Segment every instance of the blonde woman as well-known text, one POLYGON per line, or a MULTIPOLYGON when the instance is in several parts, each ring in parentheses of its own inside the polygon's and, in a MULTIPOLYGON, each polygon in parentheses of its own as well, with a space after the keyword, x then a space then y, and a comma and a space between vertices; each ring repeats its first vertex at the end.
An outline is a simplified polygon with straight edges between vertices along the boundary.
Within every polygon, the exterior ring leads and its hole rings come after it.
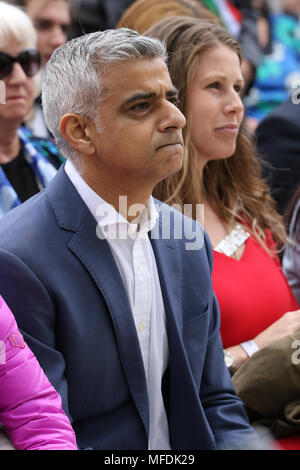
MULTIPOLYGON (((241 51, 238 43, 224 28, 195 19, 179 17, 162 21, 148 30, 146 34, 166 42, 169 59, 169 70, 173 84, 180 90, 179 107, 188 120, 184 130, 185 148, 185 161, 182 171, 158 184, 154 191, 156 197, 170 204, 178 204, 183 210, 185 204, 193 205, 192 217, 197 217, 196 205, 204 204, 204 226, 210 238, 214 251, 213 286, 220 305, 221 319, 221 334, 225 351, 225 362, 232 375, 256 352, 274 341, 292 333, 300 327, 300 312, 298 304, 283 273, 277 254, 278 249, 285 245, 286 235, 281 218, 274 209, 275 205, 264 182, 261 178, 259 161, 243 130, 244 107, 241 98, 244 83, 241 71, 241 51)), ((300 447, 299 436, 295 446, 300 447)))
POLYGON ((185 135, 186 159, 182 171, 160 183, 153 192, 157 198, 172 204, 178 204, 183 208, 185 204, 192 204, 194 210, 191 215, 196 217, 196 204, 204 204, 204 223, 214 249, 214 267, 213 274, 214 286, 221 308, 221 331, 224 345, 231 357, 231 370, 239 368, 254 351, 266 345, 300 326, 300 314, 296 300, 291 291, 282 272, 276 252, 278 247, 285 243, 285 232, 281 218, 276 212, 267 187, 261 178, 259 161, 243 131, 244 108, 241 98, 244 83, 240 67, 242 58, 239 44, 227 31, 217 25, 209 24, 197 19, 177 17, 162 21, 148 30, 147 34, 165 41, 169 55, 169 69, 173 83, 180 91, 180 110, 187 116, 187 124, 184 131, 185 135))

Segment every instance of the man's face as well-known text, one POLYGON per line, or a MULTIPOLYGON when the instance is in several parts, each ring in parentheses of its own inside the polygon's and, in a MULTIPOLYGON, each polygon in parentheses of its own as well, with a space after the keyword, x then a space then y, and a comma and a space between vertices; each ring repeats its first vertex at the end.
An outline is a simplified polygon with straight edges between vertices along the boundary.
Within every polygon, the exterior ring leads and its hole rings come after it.
POLYGON ((71 21, 68 3, 64 0, 29 0, 27 4, 27 12, 34 24, 37 34, 37 47, 41 55, 42 67, 44 67, 55 49, 62 45, 67 41, 67 30, 71 21))
POLYGON ((105 97, 100 107, 98 116, 102 130, 99 134, 93 127, 93 139, 96 149, 101 176, 110 180, 125 190, 131 183, 138 186, 145 184, 147 188, 152 187, 166 177, 180 170, 182 165, 183 151, 182 128, 185 124, 185 118, 177 107, 178 92, 172 84, 166 64, 160 57, 150 60, 131 60, 112 65, 104 75, 102 79, 105 91, 105 97))

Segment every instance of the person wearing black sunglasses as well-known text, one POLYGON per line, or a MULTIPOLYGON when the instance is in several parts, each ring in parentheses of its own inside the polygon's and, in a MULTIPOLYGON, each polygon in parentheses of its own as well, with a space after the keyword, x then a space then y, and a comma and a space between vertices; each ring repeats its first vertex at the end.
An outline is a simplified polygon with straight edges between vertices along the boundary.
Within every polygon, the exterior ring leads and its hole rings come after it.
POLYGON ((22 67, 23 71, 27 77, 31 77, 35 76, 38 72, 40 68, 40 56, 39 52, 35 49, 29 49, 21 51, 17 56, 13 56, 4 52, 0 51, 0 79, 6 78, 12 73, 15 63, 18 63, 22 67))
POLYGON ((39 74, 41 62, 39 53, 36 48, 36 33, 29 17, 22 11, 16 7, 0 1, 0 71, 1 89, 5 96, 1 96, 0 105, 0 216, 23 202, 46 186, 55 174, 62 160, 56 147, 52 141, 33 137, 30 131, 22 125, 32 109, 35 96, 40 88, 40 79, 39 74))
MULTIPOLYGON (((6 0, 11 4, 22 7, 32 21, 37 35, 37 48, 40 54, 41 60, 41 68, 43 69, 50 58, 54 50, 66 42, 68 38, 68 33, 71 22, 70 0, 6 0)), ((34 109, 32 115, 27 119, 26 124, 31 130, 33 134, 40 137, 51 138, 51 134, 48 129, 44 119, 41 103, 41 98, 39 95, 34 102, 34 109)))

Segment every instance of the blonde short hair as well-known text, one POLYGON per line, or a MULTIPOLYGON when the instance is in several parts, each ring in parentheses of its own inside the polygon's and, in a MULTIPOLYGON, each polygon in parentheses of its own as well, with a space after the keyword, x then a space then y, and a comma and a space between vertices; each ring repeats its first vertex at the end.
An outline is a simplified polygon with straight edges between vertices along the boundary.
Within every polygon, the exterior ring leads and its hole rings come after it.
MULTIPOLYGON (((37 37, 35 29, 31 20, 27 14, 20 7, 12 5, 2 1, 0 1, 0 50, 8 45, 13 41, 15 41, 26 49, 31 48, 36 48, 37 37)), ((41 89, 41 71, 33 77, 34 89, 34 98, 39 96, 41 89)))
POLYGON ((21 8, 14 6, 0 0, 0 48, 6 46, 11 40, 15 40, 17 43, 24 44, 24 48, 31 47, 36 47, 36 34, 35 29, 30 18, 21 8))

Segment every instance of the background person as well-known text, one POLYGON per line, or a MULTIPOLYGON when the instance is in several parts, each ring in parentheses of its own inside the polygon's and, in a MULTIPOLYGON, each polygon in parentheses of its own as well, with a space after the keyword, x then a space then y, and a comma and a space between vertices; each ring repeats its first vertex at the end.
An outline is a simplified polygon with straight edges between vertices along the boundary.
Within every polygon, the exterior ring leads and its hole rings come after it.
POLYGON ((42 69, 46 65, 52 54, 56 49, 67 41, 68 37, 68 31, 71 23, 70 4, 70 0, 25 0, 25 10, 32 20, 32 21, 37 32, 37 47, 41 56, 41 63, 42 69))
POLYGON ((242 49, 245 52, 242 65, 242 71, 244 78, 248 85, 252 82, 256 67, 260 59, 261 51, 258 42, 256 28, 256 23, 257 19, 256 10, 252 8, 250 0, 238 0, 233 2, 225 1, 219 1, 218 6, 211 0, 207 1, 199 0, 136 0, 125 10, 118 22, 116 27, 128 27, 137 31, 143 33, 152 25, 165 18, 175 16, 185 16, 206 19, 214 23, 221 24, 231 31, 233 29, 241 44, 242 49))
POLYGON ((299 85, 289 97, 266 116, 258 125, 255 132, 255 141, 262 159, 268 163, 262 167, 263 171, 263 175, 270 189, 272 196, 276 203, 276 210, 283 216, 288 208, 288 204, 297 188, 300 183, 300 140, 299 136, 300 128, 300 118, 299 85))
POLYGON ((152 25, 163 19, 175 16, 186 16, 196 18, 200 18, 217 23, 220 21, 217 16, 204 6, 198 0, 136 0, 126 9, 116 25, 117 28, 126 27, 138 31, 141 35, 152 25))
POLYGON ((292 289, 300 305, 300 187, 298 187, 290 201, 286 211, 286 217, 289 230, 289 236, 291 241, 286 248, 283 258, 283 268, 292 289))
POLYGON ((36 90, 39 85, 38 73, 40 68, 40 57, 36 48, 36 33, 28 16, 18 8, 0 1, 0 79, 5 83, 5 103, 0 105, 0 216, 12 209, 37 193, 46 186, 55 174, 62 161, 60 154, 52 141, 33 137, 30 131, 22 125, 26 117, 31 111, 36 90))
POLYGON ((264 0, 255 0, 254 3, 259 11, 263 12, 261 20, 265 19, 265 26, 259 29, 259 35, 263 52, 259 63, 257 67, 253 83, 250 89, 245 102, 247 113, 247 125, 250 131, 254 132, 258 124, 274 109, 288 98, 294 87, 294 84, 299 82, 300 76, 300 27, 299 23, 300 3, 298 0, 281 0, 281 11, 271 11, 272 2, 264 0))
MULTIPOLYGON (((71 24, 71 0, 10 0, 10 2, 23 8, 31 19, 35 28, 37 35, 37 48, 41 57, 41 67, 44 68, 54 50, 66 42, 68 38, 69 31, 71 24)), ((27 126, 31 129, 34 135, 43 138, 52 138, 45 123, 42 111, 40 93, 39 91, 35 100, 33 112, 27 117, 26 122, 27 126)))
POLYGON ((44 67, 54 51, 57 48, 66 42, 68 38, 68 33, 71 23, 70 0, 8 0, 9 3, 22 7, 27 14, 28 14, 32 21, 37 33, 37 49, 39 50, 41 57, 41 66, 44 67))
POLYGON ((73 38, 100 30, 104 30, 116 27, 116 25, 121 16, 126 9, 134 0, 72 0, 70 5, 73 19, 70 32, 70 37, 73 38))

